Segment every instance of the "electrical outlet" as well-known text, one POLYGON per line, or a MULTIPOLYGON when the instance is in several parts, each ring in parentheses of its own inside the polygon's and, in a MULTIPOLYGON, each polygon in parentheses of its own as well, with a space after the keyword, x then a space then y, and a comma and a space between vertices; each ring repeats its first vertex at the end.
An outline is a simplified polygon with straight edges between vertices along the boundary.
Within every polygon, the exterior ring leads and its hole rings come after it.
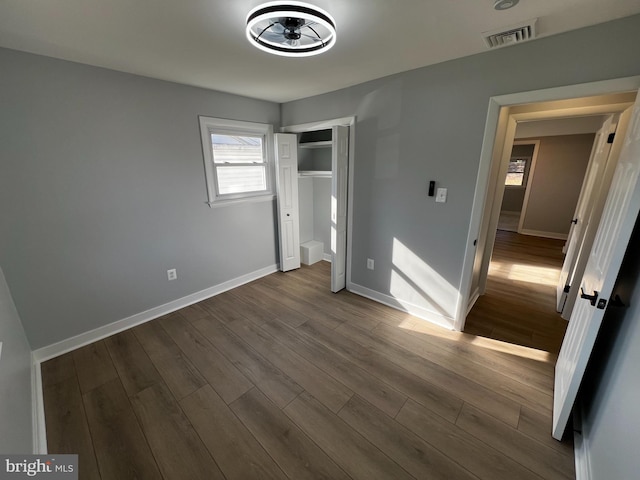
POLYGON ((368 260, 367 258, 367 268, 370 270, 374 270, 374 260, 369 258, 368 260))
POLYGON ((176 280, 177 278, 177 273, 176 269, 171 269, 167 270, 167 276, 169 281, 176 280))

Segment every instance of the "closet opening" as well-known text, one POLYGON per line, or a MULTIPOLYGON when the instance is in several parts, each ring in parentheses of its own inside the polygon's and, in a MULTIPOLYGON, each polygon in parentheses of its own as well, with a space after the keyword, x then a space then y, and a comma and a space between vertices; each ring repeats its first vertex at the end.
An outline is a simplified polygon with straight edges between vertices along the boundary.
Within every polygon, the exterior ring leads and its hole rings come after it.
POLYGON ((297 268, 301 265, 313 265, 319 262, 329 262, 331 271, 331 292, 337 292, 347 287, 348 246, 349 166, 352 156, 353 118, 287 127, 282 130, 287 134, 276 134, 276 149, 277 183, 280 224, 281 271, 297 268))

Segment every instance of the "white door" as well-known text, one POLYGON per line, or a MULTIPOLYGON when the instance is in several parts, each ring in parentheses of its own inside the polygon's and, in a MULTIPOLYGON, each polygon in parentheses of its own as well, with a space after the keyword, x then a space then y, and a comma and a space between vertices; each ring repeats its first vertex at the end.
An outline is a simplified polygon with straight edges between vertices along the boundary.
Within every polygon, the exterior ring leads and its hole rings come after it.
POLYGON ((636 101, 602 216, 581 283, 582 294, 573 311, 555 369, 553 420, 553 437, 560 440, 564 432, 570 414, 605 311, 611 295, 632 231, 640 210, 640 186, 638 179, 640 172, 640 97, 636 101))
MULTIPOLYGON (((582 246, 588 220, 600 191, 605 168, 611 147, 608 141, 609 134, 616 130, 613 124, 613 116, 609 116, 605 121, 596 135, 592 152, 572 222, 566 245, 566 254, 557 287, 557 311, 562 313, 570 288, 570 284, 577 261, 579 251, 582 246)), ((585 253, 590 251, 591 245, 585 245, 585 253)), ((601 199, 602 204, 606 196, 606 190, 601 199)), ((596 219, 596 227, 599 219, 596 219)))
POLYGON ((298 174, 297 151, 297 137, 293 134, 275 134, 275 144, 277 205, 279 225, 280 269, 284 272, 300 267, 299 211, 298 204, 298 174))
POLYGON ((332 177, 331 200, 331 255, 332 259, 331 276, 331 292, 338 292, 346 287, 347 208, 348 163, 349 149, 349 127, 343 126, 333 126, 332 131, 332 177))

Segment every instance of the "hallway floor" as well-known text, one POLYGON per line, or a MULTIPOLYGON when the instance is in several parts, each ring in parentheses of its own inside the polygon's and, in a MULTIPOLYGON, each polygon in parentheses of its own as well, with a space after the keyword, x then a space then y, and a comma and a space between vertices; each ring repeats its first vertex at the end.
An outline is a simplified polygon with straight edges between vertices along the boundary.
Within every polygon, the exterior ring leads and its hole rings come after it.
POLYGON ((555 310, 556 287, 563 260, 562 247, 565 241, 522 235, 507 231, 498 230, 488 278, 486 293, 480 297, 467 317, 465 333, 496 339, 557 354, 560 348, 567 324, 555 310))

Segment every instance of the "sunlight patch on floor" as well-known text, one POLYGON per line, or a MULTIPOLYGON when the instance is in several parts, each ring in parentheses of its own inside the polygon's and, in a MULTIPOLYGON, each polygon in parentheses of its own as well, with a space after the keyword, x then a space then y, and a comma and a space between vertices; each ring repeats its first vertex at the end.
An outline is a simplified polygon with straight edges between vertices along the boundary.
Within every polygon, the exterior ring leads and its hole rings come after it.
POLYGON ((472 345, 487 349, 494 351, 501 352, 546 363, 555 363, 557 356, 551 353, 544 351, 508 343, 501 341, 478 336, 468 335, 472 338, 470 342, 472 345))
POLYGON ((465 333, 448 330, 438 326, 426 320, 412 316, 408 316, 398 324, 399 328, 413 332, 449 340, 466 343, 480 348, 503 353, 529 359, 548 364, 554 364, 557 358, 554 354, 544 351, 483 337, 465 333))
POLYGON ((494 275, 498 277, 514 281, 532 283, 540 285, 556 286, 558 282, 560 272, 558 268, 550 267, 543 267, 527 264, 507 264, 496 261, 492 261, 489 270, 489 275, 494 275))

